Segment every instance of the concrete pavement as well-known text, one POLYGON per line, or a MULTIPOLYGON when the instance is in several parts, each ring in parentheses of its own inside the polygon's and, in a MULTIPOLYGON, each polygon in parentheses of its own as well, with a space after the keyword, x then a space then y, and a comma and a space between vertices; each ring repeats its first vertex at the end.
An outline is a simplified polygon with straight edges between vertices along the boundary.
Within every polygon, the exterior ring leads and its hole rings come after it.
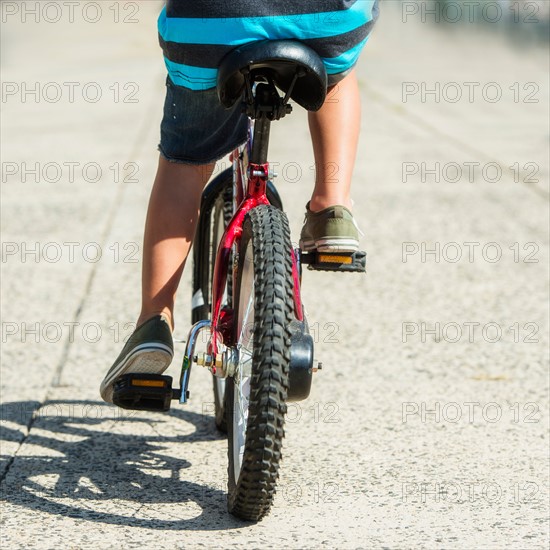
MULTIPOLYGON (((165 74, 154 28, 161 2, 80 2, 71 14, 62 2, 36 17, 22 11, 36 3, 2 2, 2 202, 1 541, 4 548, 261 548, 546 548, 548 544, 548 52, 533 45, 522 47, 495 33, 453 24, 439 28, 403 14, 396 3, 383 3, 381 19, 358 67, 363 98, 362 133, 354 187, 355 208, 369 256, 367 277, 305 272, 304 297, 323 369, 316 377, 309 400, 289 407, 280 486, 271 515, 257 525, 244 524, 226 514, 226 440, 213 428, 211 382, 206 372, 193 371, 190 404, 163 415, 132 413, 104 405, 98 395, 99 382, 131 331, 139 307, 140 251, 145 211, 154 172, 165 74)), ((297 240, 313 174, 305 113, 297 112, 274 126, 271 157, 280 164, 278 183, 297 240)), ((184 338, 190 322, 190 270, 182 280, 177 310, 176 338, 184 338)), ((183 351, 181 344, 169 373, 176 375, 183 351)))

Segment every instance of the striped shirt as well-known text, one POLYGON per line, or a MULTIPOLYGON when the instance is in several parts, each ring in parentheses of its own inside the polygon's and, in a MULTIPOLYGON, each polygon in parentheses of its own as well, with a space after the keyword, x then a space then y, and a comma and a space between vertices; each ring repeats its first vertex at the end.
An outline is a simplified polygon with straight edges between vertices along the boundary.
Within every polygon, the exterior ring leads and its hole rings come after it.
POLYGON ((269 39, 296 39, 310 46, 323 60, 329 75, 342 73, 354 66, 378 15, 378 0, 168 0, 158 19, 159 39, 170 78, 177 85, 194 90, 205 90, 216 86, 217 68, 222 58, 232 49, 248 42, 269 39))

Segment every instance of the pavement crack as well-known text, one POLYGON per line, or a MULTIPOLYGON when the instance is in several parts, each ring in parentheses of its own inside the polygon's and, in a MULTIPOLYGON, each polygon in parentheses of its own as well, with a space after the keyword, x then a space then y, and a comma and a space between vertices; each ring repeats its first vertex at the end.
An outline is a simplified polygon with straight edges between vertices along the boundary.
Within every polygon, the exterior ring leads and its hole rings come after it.
POLYGON ((145 504, 143 501, 130 517, 135 518, 139 513, 145 506, 145 504))
MULTIPOLYGON (((5 480, 18 454, 22 447, 26 442, 30 435, 31 429, 35 422, 37 417, 36 412, 44 405, 41 402, 32 412, 29 419, 25 425, 26 430, 18 444, 17 448, 13 454, 9 459, 6 464, 4 469, 0 476, 0 487, 5 480)), ((44 401, 47 402, 47 399, 44 401)))

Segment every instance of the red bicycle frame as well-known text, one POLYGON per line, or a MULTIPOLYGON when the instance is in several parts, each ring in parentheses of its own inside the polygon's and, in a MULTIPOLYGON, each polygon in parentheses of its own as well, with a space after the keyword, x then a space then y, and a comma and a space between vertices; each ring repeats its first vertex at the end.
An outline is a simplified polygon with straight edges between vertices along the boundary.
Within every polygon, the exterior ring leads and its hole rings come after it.
MULTIPOLYGON (((233 345, 231 332, 227 330, 232 319, 232 313, 222 308, 223 295, 227 279, 232 248, 234 244, 238 242, 242 234, 244 219, 247 213, 257 206, 270 204, 266 193, 269 170, 269 163, 259 164, 248 163, 248 144, 243 147, 234 151, 232 155, 234 180, 233 187, 237 206, 236 211, 225 230, 219 245, 213 270, 211 332, 209 351, 214 357, 218 350, 218 343, 221 342, 228 346, 233 345)), ((295 316, 298 320, 303 321, 303 311, 300 293, 300 280, 297 255, 292 249, 293 289, 295 316)))

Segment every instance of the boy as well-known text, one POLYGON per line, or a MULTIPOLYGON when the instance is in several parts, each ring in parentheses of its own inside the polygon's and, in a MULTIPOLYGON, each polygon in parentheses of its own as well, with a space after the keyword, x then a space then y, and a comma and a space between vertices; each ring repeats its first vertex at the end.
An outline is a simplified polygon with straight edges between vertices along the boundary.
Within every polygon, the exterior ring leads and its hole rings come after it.
POLYGON ((161 126, 160 160, 148 208, 144 237, 142 275, 142 305, 136 328, 102 382, 100 392, 105 402, 112 402, 113 384, 123 374, 134 372, 161 374, 168 368, 173 356, 173 312, 176 292, 193 239, 199 212, 201 194, 218 160, 246 141, 247 121, 238 103, 227 111, 219 103, 216 91, 216 67, 227 52, 244 43, 268 39, 295 39, 304 42, 316 51, 324 61, 329 77, 328 100, 337 95, 337 101, 326 101, 319 111, 307 113, 317 169, 313 194, 306 207, 306 219, 299 239, 302 250, 353 251, 358 249, 358 231, 351 212, 350 186, 360 127, 360 99, 354 66, 378 15, 378 0, 208 0, 169 0, 158 19, 159 38, 168 71, 167 92, 161 126), (338 166, 337 181, 330 167, 338 166))

